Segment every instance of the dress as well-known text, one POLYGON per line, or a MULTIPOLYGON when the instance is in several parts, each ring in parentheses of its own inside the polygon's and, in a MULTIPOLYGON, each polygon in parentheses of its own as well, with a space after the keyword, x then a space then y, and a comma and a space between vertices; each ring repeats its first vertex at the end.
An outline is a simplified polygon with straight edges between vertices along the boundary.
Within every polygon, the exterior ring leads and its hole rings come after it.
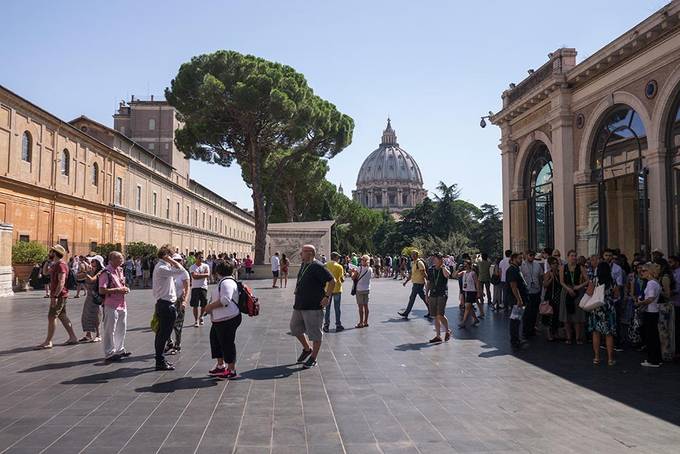
POLYGON ((596 331, 606 336, 612 336, 616 335, 616 311, 612 297, 612 288, 610 287, 605 289, 605 303, 591 312, 588 317, 588 331, 592 332, 596 331))
MULTIPOLYGON (((579 323, 585 322, 585 313, 578 305, 585 290, 582 289, 578 291, 575 297, 570 296, 568 292, 563 287, 561 294, 559 317, 560 322, 579 323)), ((566 285, 573 286, 581 283, 581 267, 577 265, 574 272, 570 272, 568 268, 568 264, 564 264, 564 278, 566 285)))
POLYGON ((543 325, 550 327, 555 333, 559 327, 559 314, 562 289, 558 276, 555 276, 548 287, 545 290, 544 301, 549 301, 553 311, 553 315, 542 316, 542 321, 543 325))
MULTIPOLYGON (((672 361, 675 354, 675 334, 674 330, 675 308, 665 294, 658 302, 659 310, 659 314, 658 329, 659 333, 662 357, 663 361, 672 361)), ((661 279, 662 288, 666 289, 671 287, 670 276, 664 275, 661 279)))
POLYGON ((83 307, 81 319, 82 328, 84 332, 96 332, 101 322, 101 306, 94 304, 93 299, 93 294, 98 283, 98 279, 93 283, 86 283, 87 293, 83 307))

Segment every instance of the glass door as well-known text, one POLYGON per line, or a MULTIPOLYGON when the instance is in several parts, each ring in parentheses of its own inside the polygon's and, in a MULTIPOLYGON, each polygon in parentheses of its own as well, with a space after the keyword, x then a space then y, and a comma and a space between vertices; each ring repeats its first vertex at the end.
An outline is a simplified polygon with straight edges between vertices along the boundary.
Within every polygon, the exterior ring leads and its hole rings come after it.
POLYGON ((575 219, 576 249, 579 254, 583 254, 588 256, 599 253, 600 229, 600 210, 598 183, 589 183, 575 186, 575 219))

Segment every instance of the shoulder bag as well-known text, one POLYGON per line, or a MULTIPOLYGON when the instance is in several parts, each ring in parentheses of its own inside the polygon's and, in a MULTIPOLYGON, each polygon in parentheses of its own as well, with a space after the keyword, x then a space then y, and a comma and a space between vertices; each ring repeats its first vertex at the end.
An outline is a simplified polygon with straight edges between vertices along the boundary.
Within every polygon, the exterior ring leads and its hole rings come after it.
POLYGON ((359 277, 359 278, 353 281, 353 283, 351 291, 351 295, 354 296, 356 295, 358 282, 365 276, 368 271, 368 269, 366 269, 359 277))
POLYGON ((587 312, 591 312, 596 309, 604 305, 605 301, 605 284, 600 284, 595 286, 592 295, 590 295, 586 292, 582 297, 579 303, 579 307, 583 310, 587 312))

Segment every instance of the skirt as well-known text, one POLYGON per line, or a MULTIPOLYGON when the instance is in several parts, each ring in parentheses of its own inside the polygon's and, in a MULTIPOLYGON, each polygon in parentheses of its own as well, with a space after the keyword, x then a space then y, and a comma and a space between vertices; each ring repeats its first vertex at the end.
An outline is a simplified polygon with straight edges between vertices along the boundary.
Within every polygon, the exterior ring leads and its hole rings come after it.
POLYGON ((86 298, 83 307, 81 319, 82 328, 84 332, 96 332, 101 322, 101 306, 94 304, 91 290, 88 290, 86 298))
POLYGON ((614 306, 611 302, 607 302, 602 306, 597 308, 590 313, 588 317, 588 332, 598 332, 606 336, 612 336, 616 335, 616 310, 614 306))
POLYGON ((566 298, 568 294, 564 288, 561 293, 559 316, 559 321, 565 323, 584 323, 586 319, 586 313, 579 307, 579 303, 583 293, 582 291, 577 294, 574 300, 575 307, 574 312, 570 314, 567 310, 566 298))

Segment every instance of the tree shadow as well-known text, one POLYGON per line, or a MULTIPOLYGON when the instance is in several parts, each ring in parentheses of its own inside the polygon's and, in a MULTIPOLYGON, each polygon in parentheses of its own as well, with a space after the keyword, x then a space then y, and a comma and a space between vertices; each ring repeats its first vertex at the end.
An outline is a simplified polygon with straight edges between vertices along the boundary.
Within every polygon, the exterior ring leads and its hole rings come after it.
POLYGON ((297 366, 296 362, 291 364, 259 368, 240 373, 240 377, 244 379, 259 380, 266 380, 286 378, 297 372, 302 370, 302 366, 291 368, 293 366, 297 366))
POLYGON ((148 326, 139 326, 141 327, 129 328, 125 331, 130 332, 138 332, 136 331, 143 332, 150 332, 152 331, 150 327, 148 326))
MULTIPOLYGON (((28 373, 45 371, 63 369, 90 364, 93 364, 97 366, 103 366, 111 364, 102 358, 96 358, 94 359, 88 359, 58 363, 50 363, 42 364, 23 370, 17 372, 20 373, 28 373)), ((151 354, 136 356, 131 356, 123 360, 125 363, 143 361, 147 360, 155 356, 151 354)))
POLYGON ((438 343, 421 342, 423 343, 408 343, 395 346, 393 350, 400 351, 417 351, 439 345, 438 343))
POLYGON ((26 353, 35 350, 35 346, 26 346, 24 347, 17 347, 12 349, 1 351, 0 352, 0 357, 2 356, 6 356, 14 354, 22 353, 26 353))
POLYGON ((182 377, 165 382, 155 383, 149 386, 134 389, 137 393, 155 393, 168 394, 179 390, 192 389, 202 389, 216 386, 218 381, 215 377, 182 377))
POLYGON ((100 373, 78 377, 71 380, 61 382, 61 384, 69 385, 88 384, 102 384, 109 383, 110 380, 135 377, 142 374, 151 372, 156 369, 152 367, 146 368, 129 368, 126 367, 122 368, 100 373))

